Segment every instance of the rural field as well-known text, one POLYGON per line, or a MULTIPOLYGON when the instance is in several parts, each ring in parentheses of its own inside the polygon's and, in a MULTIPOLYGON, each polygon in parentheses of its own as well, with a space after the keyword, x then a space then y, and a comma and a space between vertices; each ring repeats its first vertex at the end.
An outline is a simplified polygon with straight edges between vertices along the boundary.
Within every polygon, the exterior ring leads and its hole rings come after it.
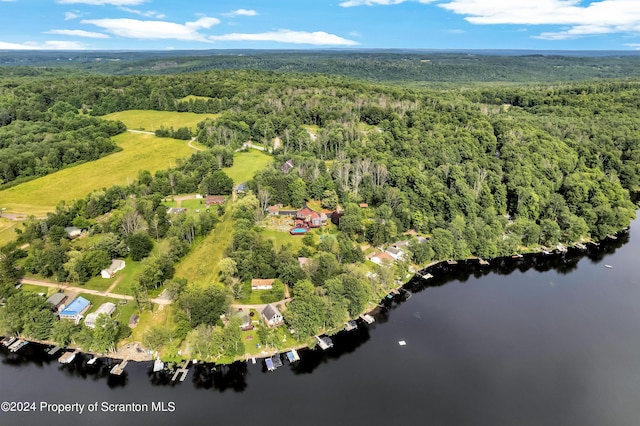
POLYGON ((130 129, 148 131, 154 131, 158 129, 162 126, 166 128, 172 127, 177 130, 178 128, 185 127, 195 130, 198 123, 208 118, 217 118, 219 114, 199 114, 187 112, 158 111, 146 110, 127 110, 106 115, 100 118, 110 120, 120 120, 130 129))
POLYGON ((0 218, 0 247, 8 243, 14 239, 16 235, 14 230, 21 222, 11 220, 4 218, 0 218))
POLYGON ((267 167, 272 160, 272 157, 260 151, 251 150, 253 151, 237 153, 234 157, 234 166, 223 170, 228 176, 232 178, 235 184, 243 183, 253 178, 256 172, 267 167))
POLYGON ((98 160, 73 167, 0 191, 0 206, 5 207, 7 213, 21 213, 29 215, 41 216, 54 209, 60 200, 66 201, 84 197, 93 190, 118 184, 122 185, 137 178, 139 170, 147 170, 153 173, 157 170, 166 169, 175 164, 175 160, 189 156, 194 151, 188 147, 187 142, 169 138, 158 138, 152 135, 126 132, 113 138, 122 151, 109 155, 98 160))

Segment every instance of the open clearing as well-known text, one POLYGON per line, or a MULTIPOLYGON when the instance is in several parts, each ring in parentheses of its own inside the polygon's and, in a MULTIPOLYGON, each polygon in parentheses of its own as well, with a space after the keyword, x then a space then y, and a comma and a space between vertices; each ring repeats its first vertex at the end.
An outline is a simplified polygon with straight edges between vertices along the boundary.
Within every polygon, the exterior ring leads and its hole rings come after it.
POLYGON ((14 229, 19 226, 22 222, 10 220, 5 218, 0 218, 0 246, 4 245, 15 239, 16 235, 14 229))
POLYGON ((118 184, 122 185, 137 179, 139 170, 147 170, 153 173, 157 170, 166 169, 175 164, 176 159, 186 157, 195 151, 187 147, 187 142, 169 138, 158 138, 152 135, 127 132, 112 138, 123 150, 94 161, 73 167, 0 191, 0 206, 5 207, 7 213, 21 213, 38 216, 53 210, 60 200, 67 201, 84 197, 92 191, 118 184))
POLYGON ((208 118, 216 119, 220 114, 199 114, 187 112, 158 111, 146 110, 128 110, 105 115, 100 118, 111 120, 120 120, 130 129, 150 131, 154 131, 158 129, 162 126, 166 128, 172 127, 176 129, 183 127, 188 127, 195 130, 198 123, 208 118))
POLYGON ((235 184, 243 183, 253 178, 256 172, 268 166, 272 160, 272 157, 260 151, 238 152, 234 157, 234 163, 232 167, 223 170, 227 175, 232 178, 235 184))

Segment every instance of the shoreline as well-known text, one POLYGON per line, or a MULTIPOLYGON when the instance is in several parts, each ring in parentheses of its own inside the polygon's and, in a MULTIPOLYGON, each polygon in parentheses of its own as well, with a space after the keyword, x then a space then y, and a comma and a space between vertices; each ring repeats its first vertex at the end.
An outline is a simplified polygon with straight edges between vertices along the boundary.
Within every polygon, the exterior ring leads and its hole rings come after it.
MULTIPOLYGON (((396 297, 401 289, 409 293, 404 287, 415 280, 427 282, 431 277, 427 278, 422 277, 429 269, 445 264, 449 267, 458 267, 458 262, 479 261, 483 260, 490 263, 478 265, 491 267, 491 262, 498 260, 518 260, 530 255, 541 255, 550 257, 563 256, 571 249, 586 254, 589 248, 578 248, 577 244, 598 246, 607 241, 615 241, 620 234, 627 232, 630 227, 626 227, 597 242, 593 241, 581 242, 558 246, 551 252, 543 252, 540 246, 537 251, 518 252, 512 256, 502 256, 486 259, 482 259, 476 256, 469 257, 464 259, 451 259, 434 261, 415 271, 407 281, 389 289, 373 308, 366 310, 355 318, 351 318, 347 321, 358 321, 364 315, 370 315, 375 318, 376 313, 382 308, 384 302, 391 296, 396 297), (448 263, 454 260, 456 263, 448 263)), ((254 355, 246 353, 233 359, 230 363, 219 363, 194 359, 166 360, 160 359, 166 364, 172 363, 178 365, 185 362, 195 364, 230 365, 236 362, 243 362, 248 363, 251 359, 262 360, 277 355, 281 355, 293 350, 315 350, 317 343, 311 346, 306 344, 300 344, 296 346, 288 347, 254 355)), ((134 358, 118 357, 117 351, 113 353, 102 355, 89 351, 83 351, 80 347, 66 346, 60 347, 62 352, 74 351, 80 354, 117 361, 140 362, 153 362, 156 358, 144 351, 134 358)), ((35 339, 28 339, 17 336, 23 340, 43 346, 43 348, 47 346, 54 347, 59 345, 52 341, 42 341, 35 339)), ((316 336, 326 335, 331 336, 343 332, 348 332, 345 328, 320 331, 316 336)), ((137 346, 140 342, 131 342, 122 346, 137 346)))

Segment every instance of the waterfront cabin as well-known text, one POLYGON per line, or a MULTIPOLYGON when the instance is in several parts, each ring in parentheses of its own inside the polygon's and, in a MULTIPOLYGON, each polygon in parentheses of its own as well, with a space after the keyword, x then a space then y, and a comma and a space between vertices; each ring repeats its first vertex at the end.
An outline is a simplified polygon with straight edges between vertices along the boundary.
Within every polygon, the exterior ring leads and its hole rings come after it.
POLYGON ((283 323, 283 318, 282 314, 278 310, 278 309, 270 304, 269 304, 262 310, 261 314, 267 324, 272 327, 280 325, 283 323))
POLYGON ((113 258, 111 265, 107 268, 102 270, 101 273, 102 278, 109 279, 109 278, 113 278, 117 272, 125 268, 126 264, 124 260, 114 259, 113 258))
POLYGON ((89 308, 91 304, 88 300, 80 296, 72 301, 66 308, 59 313, 59 317, 62 319, 73 320, 77 325, 84 314, 89 308))
POLYGON ((104 314, 111 317, 116 308, 115 304, 110 302, 106 302, 101 305, 95 312, 88 314, 85 320, 85 325, 91 328, 95 328, 96 322, 99 315, 104 314))
POLYGON ((321 336, 323 337, 316 336, 317 342, 318 340, 318 345, 322 350, 326 350, 332 347, 333 347, 333 343, 331 339, 327 336, 321 336))

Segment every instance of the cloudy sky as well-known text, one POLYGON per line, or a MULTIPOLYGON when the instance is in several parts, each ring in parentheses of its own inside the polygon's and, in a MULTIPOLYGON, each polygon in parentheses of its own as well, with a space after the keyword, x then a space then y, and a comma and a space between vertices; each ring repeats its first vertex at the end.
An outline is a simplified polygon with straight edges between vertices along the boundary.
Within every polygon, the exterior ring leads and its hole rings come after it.
POLYGON ((609 50, 640 49, 640 0, 295 0, 201 0, 0 0, 0 49, 110 49, 127 50, 279 48, 283 49, 336 48, 518 49, 609 50))

